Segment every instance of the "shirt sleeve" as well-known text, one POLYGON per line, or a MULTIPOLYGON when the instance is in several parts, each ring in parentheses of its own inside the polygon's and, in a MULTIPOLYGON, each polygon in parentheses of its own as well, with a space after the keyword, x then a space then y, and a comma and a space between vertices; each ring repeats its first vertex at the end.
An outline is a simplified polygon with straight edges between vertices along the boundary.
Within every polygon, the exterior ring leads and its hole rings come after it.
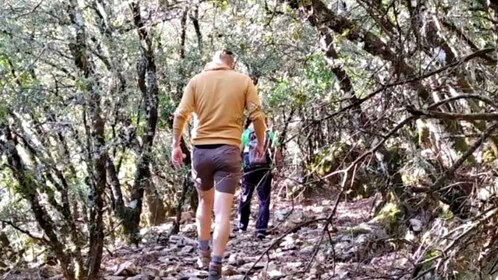
POLYGON ((174 135, 182 135, 185 124, 189 119, 194 109, 194 91, 195 87, 194 84, 194 80, 191 80, 187 85, 179 105, 175 111, 174 116, 173 127, 173 131, 174 135))
POLYGON ((251 80, 248 76, 248 82, 246 98, 246 103, 245 101, 247 112, 248 110, 248 115, 249 119, 253 122, 254 129, 257 135, 263 136, 265 131, 265 127, 264 122, 265 115, 261 108, 261 102, 256 90, 256 88, 251 80))

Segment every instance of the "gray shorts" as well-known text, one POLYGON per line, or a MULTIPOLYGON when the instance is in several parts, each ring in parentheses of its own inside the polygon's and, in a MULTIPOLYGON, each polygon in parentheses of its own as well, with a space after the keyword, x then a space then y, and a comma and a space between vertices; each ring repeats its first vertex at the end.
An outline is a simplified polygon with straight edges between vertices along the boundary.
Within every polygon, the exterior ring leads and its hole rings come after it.
POLYGON ((241 175, 241 152, 239 147, 231 145, 223 145, 214 148, 196 147, 194 146, 192 153, 192 174, 196 188, 205 191, 209 190, 214 186, 217 191, 234 194, 241 175))

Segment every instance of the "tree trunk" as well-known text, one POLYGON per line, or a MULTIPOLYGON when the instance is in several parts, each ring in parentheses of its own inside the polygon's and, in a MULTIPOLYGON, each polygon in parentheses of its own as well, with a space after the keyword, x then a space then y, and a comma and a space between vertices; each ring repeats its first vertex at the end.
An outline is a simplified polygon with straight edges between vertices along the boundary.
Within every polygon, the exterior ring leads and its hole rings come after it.
POLYGON ((101 96, 98 90, 98 79, 94 74, 94 67, 87 53, 87 40, 84 22, 76 0, 71 0, 68 9, 69 17, 76 33, 75 42, 70 44, 70 50, 73 56, 75 64, 87 80, 85 87, 89 97, 86 101, 85 111, 91 122, 89 126, 90 130, 89 150, 92 152, 90 157, 91 163, 89 184, 91 189, 89 195, 91 201, 89 226, 90 240, 88 258, 86 264, 88 279, 96 279, 100 269, 104 240, 104 229, 103 216, 104 196, 106 185, 106 171, 107 153, 105 145, 105 121, 102 115, 101 103, 101 96))
POLYGON ((202 37, 202 35, 199 22, 199 8, 198 4, 196 5, 194 5, 192 10, 191 13, 190 18, 194 27, 195 32, 197 37, 197 42, 200 56, 201 55, 202 56, 204 52, 203 42, 202 37))
POLYGON ((72 260, 66 252, 65 247, 61 242, 55 231, 54 222, 50 217, 47 211, 41 204, 39 200, 37 191, 38 187, 33 174, 30 174, 26 168, 16 148, 17 142, 13 137, 10 128, 6 126, 0 126, 0 131, 5 137, 6 141, 0 140, 0 146, 6 151, 8 166, 12 171, 19 185, 19 190, 23 197, 30 203, 30 207, 38 224, 42 229, 48 238, 48 244, 53 251, 58 260, 59 260, 62 272, 65 278, 71 280, 76 279, 74 270, 72 268, 72 260))
MULTIPOLYGON (((183 162, 187 168, 187 170, 184 177, 183 177, 181 194, 176 207, 176 221, 169 235, 178 233, 180 225, 181 213, 184 205, 188 197, 190 197, 190 204, 193 209, 197 209, 197 194, 194 188, 191 178, 191 154, 187 146, 183 137, 182 136, 180 145, 183 153, 186 157, 183 162)), ((189 8, 185 7, 182 13, 182 16, 180 22, 181 26, 180 41, 180 60, 182 61, 186 56, 186 47, 187 23, 189 8)), ((185 84, 183 82, 179 82, 176 87, 176 96, 172 96, 173 100, 179 102, 183 93, 183 88, 185 84)), ((186 75, 184 67, 180 64, 178 71, 180 76, 184 77, 186 75)), ((173 125, 173 117, 168 122, 169 129, 172 129, 173 125)), ((200 30, 196 29, 198 40, 202 39, 200 35, 200 30)), ((197 23, 194 17, 193 22, 195 29, 197 23)), ((202 40, 197 42, 201 44, 202 40)))
POLYGON ((133 15, 133 21, 136 27, 141 43, 141 57, 137 63, 138 86, 142 94, 146 116, 144 134, 141 145, 140 155, 136 165, 136 170, 131 199, 125 217, 120 217, 126 219, 123 224, 125 232, 128 236, 128 242, 138 244, 139 239, 138 235, 144 192, 147 185, 150 184, 151 174, 149 166, 150 162, 150 155, 156 130, 158 115, 157 107, 158 105, 158 87, 157 83, 155 59, 152 41, 141 17, 139 3, 132 2, 130 5, 133 15))
POLYGON ((146 187, 145 192, 145 199, 147 204, 148 212, 149 210, 147 217, 149 225, 154 226, 162 224, 166 222, 167 214, 161 197, 152 181, 149 181, 146 187))

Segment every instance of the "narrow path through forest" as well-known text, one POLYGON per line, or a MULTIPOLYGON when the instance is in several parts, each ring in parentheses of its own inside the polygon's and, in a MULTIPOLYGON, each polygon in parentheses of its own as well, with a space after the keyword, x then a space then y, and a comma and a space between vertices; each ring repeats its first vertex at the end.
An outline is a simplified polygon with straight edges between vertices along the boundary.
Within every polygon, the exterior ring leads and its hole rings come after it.
MULTIPOLYGON (((232 232, 225 256, 224 279, 407 279, 409 275, 403 273, 410 269, 407 252, 393 249, 383 229, 371 221, 372 198, 338 202, 335 210, 337 194, 321 194, 309 199, 295 200, 273 197, 271 217, 271 234, 264 240, 260 241, 255 237, 253 227, 258 203, 252 203, 252 218, 249 230, 243 233, 232 232), (331 212, 335 212, 327 231, 324 227, 331 212)), ((115 280, 166 279, 170 280, 177 279, 191 280, 207 278, 207 272, 196 268, 196 238, 194 213, 185 211, 182 215, 182 224, 179 234, 165 238, 173 223, 166 223, 160 226, 142 229, 142 242, 138 247, 130 246, 106 247, 102 264, 101 279, 115 280)), ((45 266, 41 268, 10 275, 8 279, 63 279, 56 266, 45 266)), ((232 221, 236 222, 236 212, 234 208, 232 221)))
MULTIPOLYGON (((335 202, 332 196, 304 200, 299 202, 274 198, 272 217, 273 233, 261 242, 255 238, 253 231, 249 230, 245 233, 232 233, 225 256, 224 279, 402 279, 403 269, 408 267, 404 252, 396 251, 386 245, 384 231, 375 224, 369 223, 372 199, 364 199, 348 202, 339 202, 334 216, 328 230, 324 230, 325 220, 315 221, 327 217, 334 207, 335 202)), ((145 242, 138 248, 122 247, 111 250, 112 256, 108 253, 104 256, 103 271, 104 279, 202 279, 207 277, 207 272, 196 269, 196 237, 193 213, 185 212, 181 232, 167 240, 162 240, 160 236, 169 231, 169 224, 143 230, 145 242)), ((252 215, 256 215, 257 203, 253 203, 252 215)), ((233 222, 237 215, 234 210, 233 222)))

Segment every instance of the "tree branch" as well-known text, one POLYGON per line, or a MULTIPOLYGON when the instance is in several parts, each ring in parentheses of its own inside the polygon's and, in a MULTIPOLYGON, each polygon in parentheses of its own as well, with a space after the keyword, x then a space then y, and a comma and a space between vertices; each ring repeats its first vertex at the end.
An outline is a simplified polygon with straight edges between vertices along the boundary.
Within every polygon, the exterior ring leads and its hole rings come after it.
POLYGON ((375 152, 392 136, 400 129, 413 120, 417 119, 419 117, 415 115, 412 116, 408 117, 403 120, 400 122, 392 129, 386 134, 384 138, 372 147, 372 148, 365 152, 361 155, 355 160, 346 168, 345 169, 332 172, 322 177, 322 179, 326 179, 332 176, 337 174, 346 172, 353 168, 356 164, 362 160, 367 156, 375 152))
POLYGON ((41 237, 36 236, 29 231, 27 230, 25 230, 16 225, 14 222, 6 220, 0 220, 0 222, 4 223, 11 226, 11 227, 20 232, 35 240, 42 242, 44 244, 49 244, 49 240, 45 239, 43 236, 41 237))
MULTIPOLYGON (((318 120, 319 121, 323 121, 331 118, 337 115, 355 107, 387 89, 398 86, 410 83, 415 81, 419 81, 440 73, 469 61, 475 58, 480 57, 480 55, 486 53, 490 53, 496 50, 496 48, 486 48, 470 54, 460 60, 450 64, 446 66, 429 72, 424 74, 417 77, 406 79, 392 83, 384 85, 379 88, 366 96, 362 98, 358 99, 357 103, 351 104, 333 113, 318 120)), ((468 96, 474 96, 473 94, 468 96)), ((482 100, 485 101, 484 97, 482 100)))
MULTIPOLYGON (((440 22, 442 22, 443 26, 456 33, 458 37, 462 38, 470 47, 473 51, 475 51, 479 50, 479 47, 467 36, 463 33, 463 31, 458 28, 454 23, 449 21, 445 19, 444 19, 440 22)), ((498 60, 495 59, 485 54, 484 53, 481 57, 490 63, 497 64, 498 60)))
POLYGON ((454 113, 449 113, 430 110, 417 109, 411 106, 406 106, 406 110, 410 113, 415 116, 421 116, 421 117, 438 119, 453 120, 474 121, 479 120, 490 121, 494 121, 498 120, 498 113, 472 113, 468 114, 454 113))
POLYGON ((201 30, 199 22, 199 9, 198 5, 195 5, 193 8, 192 12, 191 10, 190 18, 194 27, 197 38, 199 52, 202 56, 204 48, 203 46, 203 42, 201 30))
POLYGON ((469 157, 483 144, 484 140, 490 136, 494 130, 498 129, 498 123, 494 123, 494 124, 490 126, 474 144, 444 173, 429 189, 432 191, 436 191, 439 190, 446 180, 450 178, 454 173, 465 161, 469 157))
POLYGON ((449 98, 442 100, 429 106, 428 109, 433 109, 449 102, 461 99, 476 99, 481 101, 485 103, 498 110, 498 104, 494 102, 490 99, 482 95, 476 94, 464 94, 466 95, 461 95, 453 96, 449 98))

